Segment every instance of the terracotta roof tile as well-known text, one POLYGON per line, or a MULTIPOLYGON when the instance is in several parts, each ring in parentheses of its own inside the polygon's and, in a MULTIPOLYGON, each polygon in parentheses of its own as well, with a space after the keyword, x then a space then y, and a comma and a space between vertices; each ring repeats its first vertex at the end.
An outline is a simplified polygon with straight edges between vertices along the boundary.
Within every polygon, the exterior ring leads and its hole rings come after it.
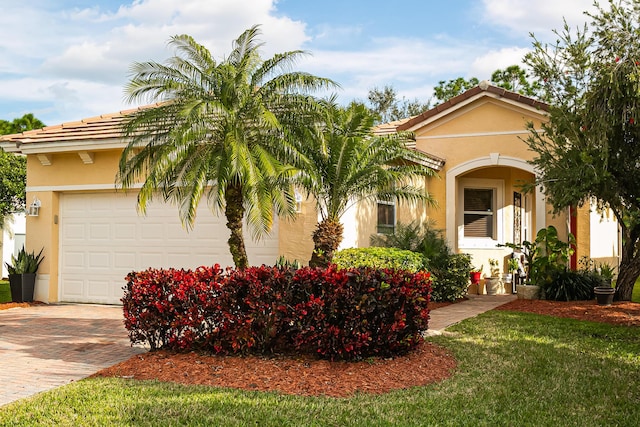
POLYGON ((405 121, 397 127, 397 131, 408 130, 413 126, 459 104, 484 92, 495 94, 503 98, 515 101, 544 111, 548 111, 548 104, 526 96, 489 84, 485 80, 477 86, 417 116, 415 116, 405 121))
POLYGON ((16 134, 6 135, 0 136, 0 143, 13 142, 20 144, 27 144, 62 141, 97 140, 118 138, 122 136, 120 129, 122 123, 125 116, 141 109, 154 107, 158 104, 154 104, 122 111, 98 116, 52 126, 47 126, 41 129, 36 129, 16 134))

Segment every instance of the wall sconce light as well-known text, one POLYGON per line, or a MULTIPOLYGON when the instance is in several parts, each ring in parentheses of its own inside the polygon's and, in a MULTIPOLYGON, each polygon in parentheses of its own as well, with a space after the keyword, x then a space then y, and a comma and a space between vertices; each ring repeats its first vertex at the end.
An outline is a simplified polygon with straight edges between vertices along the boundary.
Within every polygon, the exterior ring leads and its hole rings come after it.
POLYGON ((35 196, 33 201, 29 206, 27 210, 27 215, 30 216, 39 216, 39 210, 41 206, 41 201, 36 197, 35 196))
POLYGON ((296 213, 301 213, 302 211, 302 205, 303 197, 301 193, 296 190, 294 192, 296 204, 296 213))

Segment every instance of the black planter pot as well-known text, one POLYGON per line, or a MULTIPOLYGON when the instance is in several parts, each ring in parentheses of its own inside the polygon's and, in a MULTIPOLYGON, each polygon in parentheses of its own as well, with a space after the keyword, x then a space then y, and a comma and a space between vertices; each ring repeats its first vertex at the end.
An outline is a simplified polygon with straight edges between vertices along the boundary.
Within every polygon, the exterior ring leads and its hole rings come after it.
POLYGON ((609 306, 612 304, 615 292, 615 288, 607 287, 594 287, 594 291, 596 299, 598 305, 609 306))
POLYGON ((9 278, 12 302, 31 302, 33 301, 35 285, 36 273, 27 273, 21 274, 9 275, 9 278))

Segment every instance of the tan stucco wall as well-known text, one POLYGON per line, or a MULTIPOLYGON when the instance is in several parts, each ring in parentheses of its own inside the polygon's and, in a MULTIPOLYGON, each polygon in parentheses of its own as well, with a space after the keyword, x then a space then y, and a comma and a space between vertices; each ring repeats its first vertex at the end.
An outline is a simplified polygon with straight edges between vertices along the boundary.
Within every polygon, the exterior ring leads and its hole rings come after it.
POLYGON ((317 225, 318 217, 315 205, 315 201, 311 199, 302 202, 300 211, 294 219, 281 220, 279 224, 279 253, 290 261, 298 260, 302 265, 307 265, 311 257, 314 245, 312 239, 312 235, 315 230, 317 225))
POLYGON ((120 150, 94 152, 94 164, 85 164, 77 154, 69 153, 59 153, 51 155, 51 166, 43 166, 34 154, 27 156, 27 187, 42 186, 57 186, 68 185, 75 186, 93 184, 101 184, 114 185, 120 156, 120 150))

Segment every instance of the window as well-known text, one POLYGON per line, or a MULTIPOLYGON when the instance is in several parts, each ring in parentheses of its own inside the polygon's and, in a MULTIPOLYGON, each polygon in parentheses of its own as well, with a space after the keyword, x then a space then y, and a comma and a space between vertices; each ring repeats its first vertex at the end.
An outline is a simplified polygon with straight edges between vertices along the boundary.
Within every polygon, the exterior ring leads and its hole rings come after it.
POLYGON ((464 188, 464 233, 465 237, 494 238, 494 216, 495 207, 494 202, 495 198, 494 194, 495 190, 491 189, 464 188))
POLYGON ((393 202, 389 202, 379 201, 377 205, 377 233, 384 234, 393 234, 395 227, 395 205, 393 202))
MULTIPOLYGON (((458 195, 456 220, 457 226, 458 248, 495 248, 498 243, 504 243, 504 233, 505 227, 503 215, 504 207, 504 181, 496 179, 472 178, 458 180, 458 195)), ((506 227, 511 231, 511 226, 506 227)))

